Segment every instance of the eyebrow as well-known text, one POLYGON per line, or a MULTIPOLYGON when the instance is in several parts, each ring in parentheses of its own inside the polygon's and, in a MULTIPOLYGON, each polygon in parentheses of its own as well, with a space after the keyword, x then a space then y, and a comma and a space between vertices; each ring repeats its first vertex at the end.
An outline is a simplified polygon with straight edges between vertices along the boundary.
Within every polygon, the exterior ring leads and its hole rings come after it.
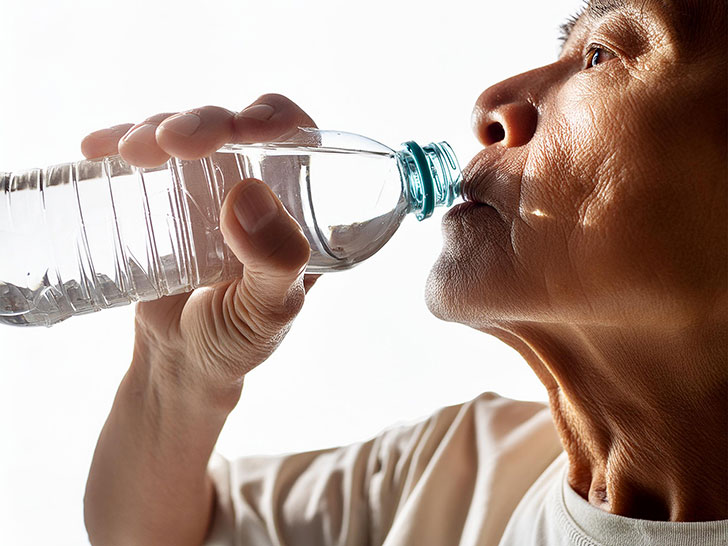
POLYGON ((722 1, 717 2, 701 0, 584 0, 581 9, 560 26, 559 40, 561 44, 559 56, 563 53, 564 47, 577 23, 585 16, 597 21, 613 12, 623 10, 630 6, 639 6, 640 13, 649 13, 662 21, 664 25, 674 33, 677 41, 681 43, 687 54, 696 55, 722 51, 725 43, 726 3, 722 1), (716 41, 716 35, 721 37, 716 41))
POLYGON ((610 13, 624 8, 627 3, 623 0, 591 0, 588 4, 587 9, 588 13, 595 18, 603 17, 610 13))

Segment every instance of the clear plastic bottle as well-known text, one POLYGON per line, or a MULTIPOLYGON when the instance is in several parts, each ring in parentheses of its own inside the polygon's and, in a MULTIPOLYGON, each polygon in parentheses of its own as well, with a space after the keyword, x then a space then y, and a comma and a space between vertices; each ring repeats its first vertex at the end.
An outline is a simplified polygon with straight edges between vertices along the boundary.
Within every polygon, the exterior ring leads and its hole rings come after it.
POLYGON ((422 147, 409 141, 397 152, 375 141, 349 133, 301 128, 277 142, 226 145, 206 159, 191 161, 172 159, 157 168, 135 168, 116 156, 12 173, 0 173, 0 324, 50 326, 72 316, 188 291, 241 275, 242 266, 224 243, 219 226, 219 214, 225 194, 242 178, 255 177, 267 183, 304 230, 313 250, 306 272, 319 273, 348 269, 378 251, 391 237, 408 213, 415 213, 420 221, 430 215, 435 206, 449 206, 460 193, 460 168, 450 146, 443 141, 422 147))

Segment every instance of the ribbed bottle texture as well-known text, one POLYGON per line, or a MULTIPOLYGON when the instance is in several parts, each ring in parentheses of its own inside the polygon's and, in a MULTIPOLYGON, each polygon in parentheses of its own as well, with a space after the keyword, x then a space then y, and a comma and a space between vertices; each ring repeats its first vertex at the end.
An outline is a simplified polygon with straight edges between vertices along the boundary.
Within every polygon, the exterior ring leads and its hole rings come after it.
POLYGON ((208 158, 192 161, 172 159, 157 168, 136 168, 124 162, 119 155, 15 173, 0 173, 5 210, 0 210, 0 324, 49 326, 69 317, 140 301, 152 300, 238 277, 243 268, 224 242, 219 225, 221 206, 229 190, 244 178, 258 178, 268 185, 302 229, 312 248, 307 272, 320 273, 350 268, 374 254, 388 241, 410 211, 425 219, 435 206, 449 206, 459 193, 460 171, 453 152, 445 142, 421 147, 410 141, 398 153, 371 139, 342 132, 302 129, 284 142, 226 145, 208 158))
POLYGON ((118 155, 106 158, 1 175, 0 188, 4 194, 6 213, 0 216, 0 233, 12 239, 3 242, 5 263, 0 288, 0 322, 12 324, 53 324, 71 316, 188 291, 228 276, 236 269, 234 258, 223 241, 219 228, 219 215, 225 183, 210 158, 198 161, 172 160, 159 168, 141 169, 128 165, 118 155), (187 178, 194 178, 194 185, 187 184, 187 178), (14 253, 5 255, 11 245, 14 253))

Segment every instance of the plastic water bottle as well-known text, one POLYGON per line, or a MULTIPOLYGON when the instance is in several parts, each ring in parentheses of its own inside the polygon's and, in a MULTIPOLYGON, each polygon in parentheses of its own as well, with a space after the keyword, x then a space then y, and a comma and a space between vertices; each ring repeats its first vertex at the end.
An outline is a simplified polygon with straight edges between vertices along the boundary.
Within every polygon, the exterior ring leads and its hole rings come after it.
POLYGON ((347 269, 376 253, 391 237, 409 212, 421 220, 430 216, 435 206, 449 206, 460 193, 460 168, 451 147, 444 141, 421 147, 409 141, 397 152, 371 139, 349 133, 301 128, 277 142, 226 145, 206 159, 191 161, 173 159, 156 168, 138 168, 125 163, 118 155, 14 173, 0 173, 0 324, 50 326, 72 316, 189 291, 242 275, 242 266, 225 244, 218 224, 222 201, 231 187, 244 178, 255 177, 267 183, 302 228, 311 245, 311 257, 306 272, 321 273, 347 269))

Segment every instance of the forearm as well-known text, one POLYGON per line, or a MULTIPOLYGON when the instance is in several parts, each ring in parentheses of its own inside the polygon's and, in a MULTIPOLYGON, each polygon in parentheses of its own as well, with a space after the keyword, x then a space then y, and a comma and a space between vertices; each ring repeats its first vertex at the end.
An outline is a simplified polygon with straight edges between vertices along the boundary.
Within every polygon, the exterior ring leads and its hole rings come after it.
POLYGON ((214 489, 206 471, 209 458, 230 408, 212 403, 210 394, 161 381, 150 373, 151 367, 144 363, 135 362, 121 383, 110 414, 100 436, 90 470, 85 499, 85 522, 93 546, 114 545, 200 545, 204 540, 214 511, 214 489))

